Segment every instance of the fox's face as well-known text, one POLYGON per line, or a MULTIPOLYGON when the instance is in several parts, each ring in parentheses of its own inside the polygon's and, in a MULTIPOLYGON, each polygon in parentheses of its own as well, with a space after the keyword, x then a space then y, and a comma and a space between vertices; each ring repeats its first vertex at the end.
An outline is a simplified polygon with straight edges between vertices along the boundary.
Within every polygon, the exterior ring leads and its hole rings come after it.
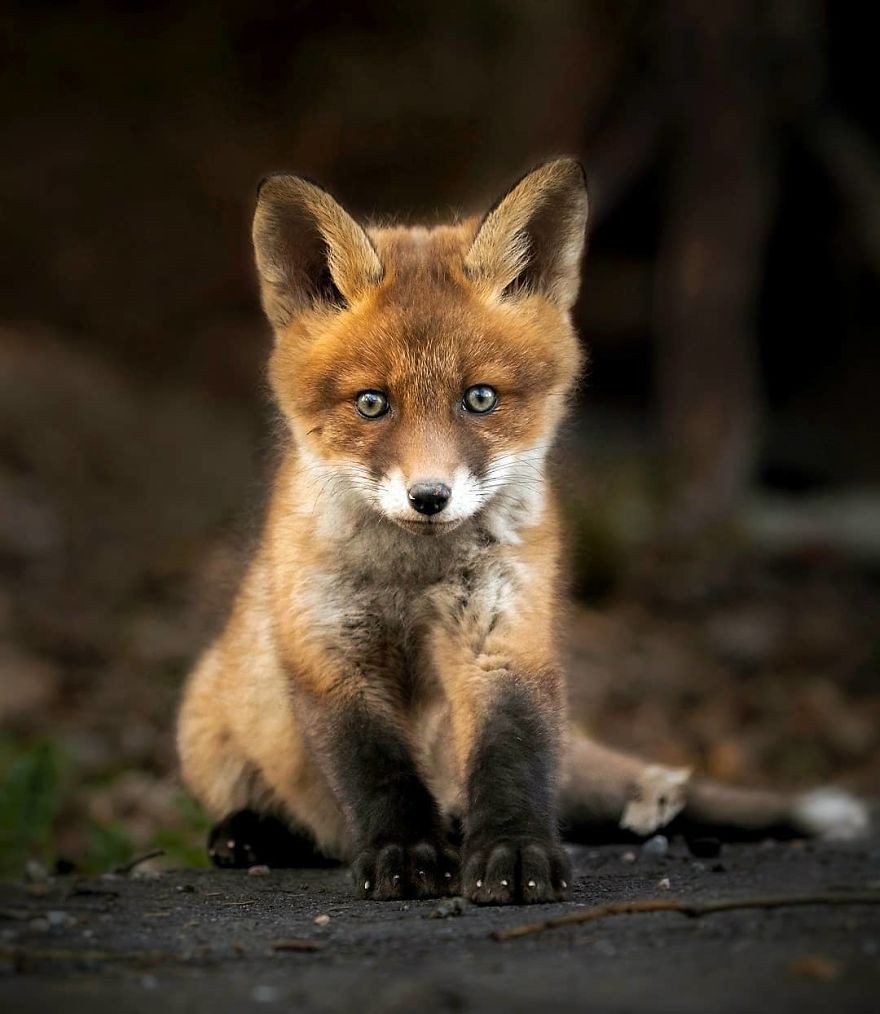
POLYGON ((543 463, 578 372, 580 351, 568 315, 577 290, 586 214, 586 198, 581 167, 568 160, 547 164, 526 177, 482 220, 433 229, 363 229, 321 189, 295 177, 272 177, 262 186, 253 230, 264 305, 278 337, 270 370, 275 395, 293 431, 303 467, 333 495, 353 497, 392 522, 419 535, 447 532, 498 503, 525 513, 539 506, 543 463))

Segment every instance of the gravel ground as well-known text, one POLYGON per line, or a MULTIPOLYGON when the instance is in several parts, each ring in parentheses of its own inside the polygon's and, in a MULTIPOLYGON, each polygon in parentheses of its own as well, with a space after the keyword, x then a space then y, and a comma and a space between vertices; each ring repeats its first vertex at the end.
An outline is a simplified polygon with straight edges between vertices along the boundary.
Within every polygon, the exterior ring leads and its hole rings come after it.
POLYGON ((676 840, 665 857, 650 858, 624 846, 572 850, 577 876, 571 903, 488 910, 450 902, 373 903, 349 901, 345 871, 274 871, 264 875, 204 870, 86 880, 60 877, 47 885, 7 885, 0 889, 1 958, 0 1005, 9 1012, 236 1011, 290 1009, 321 1012, 546 1011, 876 1011, 880 992, 880 907, 863 904, 724 912, 694 919, 675 913, 625 915, 501 943, 490 938, 491 931, 613 900, 660 897, 702 900, 812 891, 880 890, 880 840, 843 845, 796 842, 725 846, 719 858, 695 858, 676 840))

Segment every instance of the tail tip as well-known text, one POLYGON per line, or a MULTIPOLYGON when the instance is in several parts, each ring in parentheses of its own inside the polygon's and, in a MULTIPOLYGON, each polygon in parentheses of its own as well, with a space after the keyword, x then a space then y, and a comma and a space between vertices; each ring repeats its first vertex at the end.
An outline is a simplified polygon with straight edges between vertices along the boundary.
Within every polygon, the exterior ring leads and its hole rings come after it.
POLYGON ((842 841, 855 839, 867 834, 870 822, 867 808, 864 803, 845 791, 833 788, 821 788, 803 794, 797 798, 794 809, 794 820, 797 828, 806 834, 828 840, 842 841))

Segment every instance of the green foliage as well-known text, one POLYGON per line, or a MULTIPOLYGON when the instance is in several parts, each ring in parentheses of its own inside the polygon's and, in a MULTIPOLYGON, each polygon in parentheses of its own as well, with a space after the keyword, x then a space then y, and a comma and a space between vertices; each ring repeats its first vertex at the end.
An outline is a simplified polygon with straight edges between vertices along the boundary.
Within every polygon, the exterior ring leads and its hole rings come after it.
POLYGON ((57 747, 49 743, 40 743, 16 755, 5 742, 3 751, 5 763, 0 774, 0 876, 18 876, 29 858, 36 858, 46 862, 50 861, 54 826, 63 798, 62 770, 63 760, 57 747))
POLYGON ((88 832, 89 852, 82 865, 86 872, 109 872, 131 860, 134 854, 134 850, 131 840, 121 823, 101 824, 90 820, 87 827, 88 832))
POLYGON ((180 815, 180 822, 172 826, 164 826, 158 829, 153 838, 153 846, 164 850, 166 858, 171 865, 193 868, 208 866, 205 843, 210 822, 201 807, 182 792, 175 798, 175 805, 180 815))
POLYGON ((154 829, 147 842, 135 840, 123 822, 98 822, 88 816, 87 797, 99 787, 105 792, 115 779, 127 773, 124 768, 87 778, 70 757, 56 745, 48 742, 31 743, 12 737, 0 737, 0 878, 20 878, 29 859, 39 860, 51 870, 59 856, 57 834, 59 823, 73 831, 73 854, 64 853, 64 857, 73 860, 77 869, 85 873, 104 873, 126 864, 142 850, 163 849, 166 863, 171 866, 197 867, 206 865, 205 842, 209 821, 201 807, 180 791, 173 797, 175 816, 154 829))

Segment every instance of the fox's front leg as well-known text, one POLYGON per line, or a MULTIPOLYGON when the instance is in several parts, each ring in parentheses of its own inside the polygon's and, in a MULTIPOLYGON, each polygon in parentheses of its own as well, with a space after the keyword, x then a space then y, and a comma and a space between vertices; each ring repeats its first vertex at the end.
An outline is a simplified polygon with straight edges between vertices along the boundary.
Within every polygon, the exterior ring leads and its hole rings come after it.
POLYGON ((319 690, 314 684, 304 691, 299 680, 296 698, 307 719, 311 741, 347 820, 353 840, 352 873, 357 897, 387 900, 409 897, 432 897, 448 893, 457 885, 457 855, 447 844, 437 805, 418 773, 392 702, 362 673, 326 678, 319 690))
POLYGON ((462 892, 476 903, 493 904, 558 900, 566 896, 570 879, 568 858, 561 845, 557 823, 556 794, 564 711, 564 686, 560 669, 552 659, 544 618, 527 608, 500 615, 483 607, 477 591, 464 609, 450 609, 433 634, 433 656, 448 699, 456 750, 464 829, 462 868, 462 892))
POLYGON ((492 904, 561 900, 566 897, 570 876, 568 859, 559 839, 555 794, 560 741, 559 726, 559 677, 550 670, 532 671, 504 666, 481 673, 483 692, 477 694, 481 704, 472 731, 472 739, 465 768, 465 807, 462 882, 464 894, 477 903, 492 904))

